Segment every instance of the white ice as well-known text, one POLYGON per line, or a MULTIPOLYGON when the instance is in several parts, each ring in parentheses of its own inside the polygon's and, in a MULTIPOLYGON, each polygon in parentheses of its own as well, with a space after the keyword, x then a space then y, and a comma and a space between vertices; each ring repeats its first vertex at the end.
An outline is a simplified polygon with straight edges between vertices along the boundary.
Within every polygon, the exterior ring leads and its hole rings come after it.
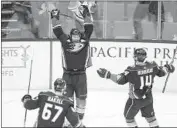
MULTIPOLYGON (((126 101, 128 97, 127 90, 114 89, 112 90, 99 90, 92 89, 88 90, 88 97, 86 113, 83 123, 88 127, 122 127, 126 127, 126 124, 123 115, 124 108, 126 101)), ((5 127, 23 127, 25 111, 21 102, 21 98, 26 92, 27 91, 19 90, 15 90, 9 91, 3 91, 2 94, 2 126, 5 127)), ((177 93, 173 93, 167 92, 163 94, 163 93, 159 92, 155 91, 157 92, 154 92, 154 105, 156 116, 160 126, 163 127, 177 127, 177 93)), ((26 126, 32 127, 37 117, 37 110, 31 110, 33 111, 28 111, 27 116, 26 126)), ((136 117, 137 124, 141 127, 148 127, 148 124, 146 122, 144 118, 142 118, 140 112, 136 117)), ((39 90, 31 91, 30 92, 31 95, 34 96, 38 94, 39 90)))

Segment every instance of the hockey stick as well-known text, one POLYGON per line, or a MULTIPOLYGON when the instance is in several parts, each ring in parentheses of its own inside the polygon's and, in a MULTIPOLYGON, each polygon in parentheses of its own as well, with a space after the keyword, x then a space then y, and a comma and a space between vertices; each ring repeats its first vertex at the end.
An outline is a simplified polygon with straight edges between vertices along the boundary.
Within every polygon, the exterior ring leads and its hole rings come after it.
MULTIPOLYGON (((27 93, 28 95, 29 93, 31 82, 32 69, 33 59, 31 59, 30 71, 29 82, 27 93)), ((26 126, 26 122, 27 112, 27 108, 25 111, 24 124, 24 128, 26 126)))
MULTIPOLYGON (((165 82, 162 92, 163 94, 165 92, 167 84, 170 74, 169 72, 168 72, 165 82)), ((174 52, 173 57, 170 63, 171 64, 175 63, 174 62, 175 56, 177 52, 177 45, 176 48, 174 52)))

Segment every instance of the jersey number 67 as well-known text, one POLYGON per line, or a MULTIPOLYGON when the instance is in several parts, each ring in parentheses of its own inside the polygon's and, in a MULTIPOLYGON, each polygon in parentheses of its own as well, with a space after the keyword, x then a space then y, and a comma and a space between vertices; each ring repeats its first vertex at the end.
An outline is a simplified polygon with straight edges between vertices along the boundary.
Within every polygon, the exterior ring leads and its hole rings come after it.
POLYGON ((53 104, 47 103, 46 102, 42 113, 42 118, 45 120, 47 120, 51 119, 52 122, 55 122, 58 118, 62 112, 63 110, 63 108, 59 106, 53 104), (52 109, 53 109, 57 110, 56 114, 55 114, 53 118, 52 116, 52 120, 51 117, 52 113, 52 109))

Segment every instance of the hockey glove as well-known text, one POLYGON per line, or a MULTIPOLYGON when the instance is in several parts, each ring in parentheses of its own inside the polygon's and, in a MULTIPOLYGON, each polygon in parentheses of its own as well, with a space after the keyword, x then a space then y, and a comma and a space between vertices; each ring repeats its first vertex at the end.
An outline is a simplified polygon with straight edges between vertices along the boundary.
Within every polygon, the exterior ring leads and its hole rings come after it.
POLYGON ((146 94, 148 94, 150 91, 151 93, 152 87, 153 86, 144 86, 143 88, 143 92, 146 94))
POLYGON ((23 96, 21 100, 23 102, 25 102, 27 100, 31 100, 32 98, 32 96, 28 94, 27 94, 23 96))
POLYGON ((97 72, 100 77, 109 79, 111 76, 111 72, 106 70, 107 69, 101 68, 98 70, 97 71, 97 72))
POLYGON ((175 67, 174 66, 170 64, 167 64, 163 66, 166 67, 167 71, 167 72, 172 73, 175 71, 175 67))
POLYGON ((88 6, 84 5, 80 5, 82 6, 78 6, 80 7, 78 8, 80 12, 80 13, 83 17, 84 19, 86 16, 90 16, 90 12, 89 11, 88 6))
POLYGON ((60 13, 60 10, 56 9, 55 9, 51 11, 51 19, 54 18, 56 18, 58 21, 60 19, 60 15, 59 17, 60 13))

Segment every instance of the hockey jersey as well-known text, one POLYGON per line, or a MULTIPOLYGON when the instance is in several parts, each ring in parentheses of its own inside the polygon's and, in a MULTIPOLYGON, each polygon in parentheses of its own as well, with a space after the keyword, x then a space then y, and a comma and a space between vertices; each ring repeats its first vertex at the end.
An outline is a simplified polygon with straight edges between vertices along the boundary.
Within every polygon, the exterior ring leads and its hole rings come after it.
POLYGON ((53 29, 54 33, 56 36, 60 41, 62 45, 62 60, 63 68, 67 70, 84 70, 89 67, 92 66, 91 58, 90 53, 90 47, 89 43, 90 37, 93 31, 93 24, 86 24, 84 25, 85 31, 82 35, 81 40, 78 42, 72 42, 70 36, 64 33, 61 26, 59 25, 55 26, 53 29))
POLYGON ((166 73, 163 68, 158 66, 155 62, 147 62, 139 64, 133 66, 129 66, 121 75, 121 76, 117 81, 118 84, 124 84, 129 83, 129 94, 130 98, 135 99, 139 99, 143 98, 144 95, 146 90, 144 90, 146 86, 148 86, 152 87, 153 85, 155 76, 164 77, 166 73))
POLYGON ((62 127, 64 122, 65 117, 69 120, 72 125, 72 126, 76 126, 80 123, 79 118, 74 109, 73 108, 73 103, 71 100, 64 96, 59 96, 52 92, 48 91, 49 92, 40 92, 38 96, 33 99, 29 100, 28 100, 24 103, 24 107, 29 110, 39 108, 38 116, 36 124, 36 127, 62 127))

